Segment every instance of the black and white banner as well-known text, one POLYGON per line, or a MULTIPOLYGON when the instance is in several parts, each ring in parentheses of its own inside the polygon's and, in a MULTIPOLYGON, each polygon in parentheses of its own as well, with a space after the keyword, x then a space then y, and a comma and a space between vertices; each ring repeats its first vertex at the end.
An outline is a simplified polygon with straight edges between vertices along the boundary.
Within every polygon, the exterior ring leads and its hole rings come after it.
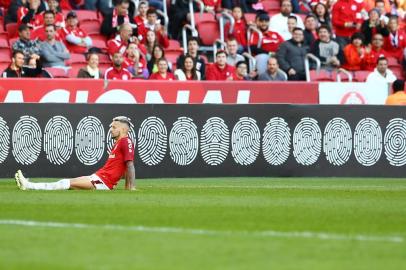
POLYGON ((109 126, 114 116, 125 115, 134 120, 129 134, 136 146, 136 172, 138 178, 177 177, 250 176, 355 176, 406 177, 406 107, 367 106, 287 105, 119 105, 59 104, 1 104, 0 109, 0 177, 12 177, 17 169, 21 169, 30 177, 71 177, 90 174, 103 165, 113 142, 109 133, 109 126))

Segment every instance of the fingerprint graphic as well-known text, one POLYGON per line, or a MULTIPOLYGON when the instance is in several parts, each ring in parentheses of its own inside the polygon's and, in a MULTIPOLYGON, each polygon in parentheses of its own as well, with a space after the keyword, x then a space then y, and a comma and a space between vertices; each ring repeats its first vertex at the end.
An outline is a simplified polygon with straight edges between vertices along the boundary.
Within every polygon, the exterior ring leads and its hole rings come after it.
POLYGON ((176 164, 184 166, 189 164, 193 162, 197 155, 198 151, 198 137, 197 128, 192 119, 187 117, 179 117, 177 121, 174 123, 172 128, 170 132, 169 139, 170 155, 172 159, 176 164))
POLYGON ((290 129, 288 125, 283 118, 275 117, 271 118, 264 129, 263 137, 262 142, 262 149, 264 157, 269 164, 274 165, 282 165, 288 158, 290 154, 290 145, 291 147, 290 138, 290 129))
POLYGON ((323 146, 323 150, 326 156, 326 159, 332 164, 336 166, 340 166, 344 164, 349 160, 352 150, 352 134, 351 127, 345 119, 339 118, 334 118, 329 121, 325 128, 323 138, 324 142, 323 146))
POLYGON ((3 163, 6 159, 8 155, 10 146, 9 147, 10 141, 10 133, 8 125, 7 127, 7 123, 1 116, 0 119, 0 163, 3 163))
POLYGON ((317 161, 321 151, 321 131, 316 119, 305 117, 307 118, 302 118, 295 128, 293 136, 293 154, 297 162, 302 165, 308 166, 313 164, 317 161))
POLYGON ((52 164, 59 165, 66 163, 69 159, 73 151, 73 130, 71 124, 65 117, 61 116, 55 116, 50 119, 46 125, 44 132, 44 149, 47 158, 52 164))
POLYGON ((101 122, 98 118, 92 116, 88 116, 81 119, 77 126, 75 136, 75 150, 77 158, 85 165, 94 165, 100 160, 103 155, 105 142, 105 135, 104 128, 101 122))
POLYGON ((36 118, 27 115, 20 117, 20 119, 15 125, 13 129, 12 138, 13 147, 12 152, 15 159, 18 163, 26 165, 30 165, 36 161, 40 153, 41 149, 41 144, 42 134, 41 129, 36 118))
POLYGON ((386 158, 392 166, 402 166, 406 164, 406 120, 400 118, 396 118, 391 120, 386 128, 386 132, 384 138, 384 147, 386 158))
POLYGON ((207 120, 201 132, 201 137, 200 141, 201 147, 201 154, 205 162, 210 165, 215 166, 221 164, 226 158, 228 154, 229 148, 229 130, 223 119, 216 117, 212 117, 207 120))
POLYGON ((371 166, 375 164, 379 159, 381 155, 382 149, 382 132, 380 127, 377 121, 371 118, 363 118, 357 125, 354 132, 354 153, 357 160, 361 165, 366 166, 371 166))
POLYGON ((149 117, 142 122, 138 132, 138 137, 139 143, 138 150, 141 160, 146 164, 150 166, 156 165, 162 162, 165 156, 167 148, 167 131, 166 127, 164 123, 160 118, 156 117, 149 117))
POLYGON ((231 152, 234 159, 237 164, 245 165, 249 165, 255 162, 260 150, 260 141, 261 135, 255 119, 248 117, 241 117, 234 127, 232 133, 232 150, 231 152))
MULTIPOLYGON (((110 131, 108 131, 107 134, 107 140, 106 138, 107 148, 108 152, 110 152, 114 145, 115 141, 115 140, 112 139, 110 131)), ((134 149, 136 145, 136 134, 134 130, 134 126, 131 122, 130 127, 130 129, 128 135, 129 137, 132 141, 134 145, 134 149)))

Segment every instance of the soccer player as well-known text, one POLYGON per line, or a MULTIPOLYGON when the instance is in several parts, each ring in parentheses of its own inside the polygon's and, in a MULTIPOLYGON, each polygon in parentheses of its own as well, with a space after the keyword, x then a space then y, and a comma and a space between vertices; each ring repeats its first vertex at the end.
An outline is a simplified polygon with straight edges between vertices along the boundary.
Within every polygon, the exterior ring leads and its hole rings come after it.
POLYGON ((115 141, 115 143, 104 166, 93 174, 89 176, 83 176, 71 179, 63 179, 56 182, 46 183, 34 183, 25 178, 19 169, 15 175, 15 179, 18 187, 22 190, 56 190, 79 189, 111 190, 115 187, 122 176, 125 175, 125 189, 130 190, 135 190, 135 184, 134 151, 134 144, 128 136, 130 125, 130 118, 123 116, 114 117, 111 125, 110 132, 112 137, 115 141))

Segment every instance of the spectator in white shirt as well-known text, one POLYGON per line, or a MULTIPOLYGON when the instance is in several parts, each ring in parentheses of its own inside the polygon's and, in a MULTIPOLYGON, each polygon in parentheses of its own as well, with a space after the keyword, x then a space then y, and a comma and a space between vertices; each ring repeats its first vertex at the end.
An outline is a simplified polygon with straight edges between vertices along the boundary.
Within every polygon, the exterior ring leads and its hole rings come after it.
POLYGON ((390 69, 388 69, 388 60, 384 57, 380 57, 377 62, 377 65, 373 72, 368 75, 366 82, 378 83, 382 82, 391 83, 395 81, 396 77, 390 69))
POLYGON ((288 17, 291 16, 295 16, 297 19, 297 27, 304 29, 304 25, 302 19, 297 15, 293 13, 292 12, 292 5, 290 0, 282 0, 281 7, 281 12, 271 17, 269 29, 273 31, 278 32, 281 36, 285 38, 285 37, 290 35, 288 28, 288 17))

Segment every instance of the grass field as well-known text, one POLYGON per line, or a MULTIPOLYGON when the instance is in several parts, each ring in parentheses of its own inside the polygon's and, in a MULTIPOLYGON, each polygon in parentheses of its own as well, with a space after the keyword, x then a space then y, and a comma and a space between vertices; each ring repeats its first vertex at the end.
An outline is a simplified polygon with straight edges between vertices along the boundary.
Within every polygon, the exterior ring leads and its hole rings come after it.
POLYGON ((138 180, 139 191, 133 192, 124 191, 122 185, 115 191, 18 191, 12 179, 0 179, 0 269, 194 269, 386 269, 406 269, 406 180, 399 179, 275 178, 214 178, 208 179, 180 179, 138 180))

